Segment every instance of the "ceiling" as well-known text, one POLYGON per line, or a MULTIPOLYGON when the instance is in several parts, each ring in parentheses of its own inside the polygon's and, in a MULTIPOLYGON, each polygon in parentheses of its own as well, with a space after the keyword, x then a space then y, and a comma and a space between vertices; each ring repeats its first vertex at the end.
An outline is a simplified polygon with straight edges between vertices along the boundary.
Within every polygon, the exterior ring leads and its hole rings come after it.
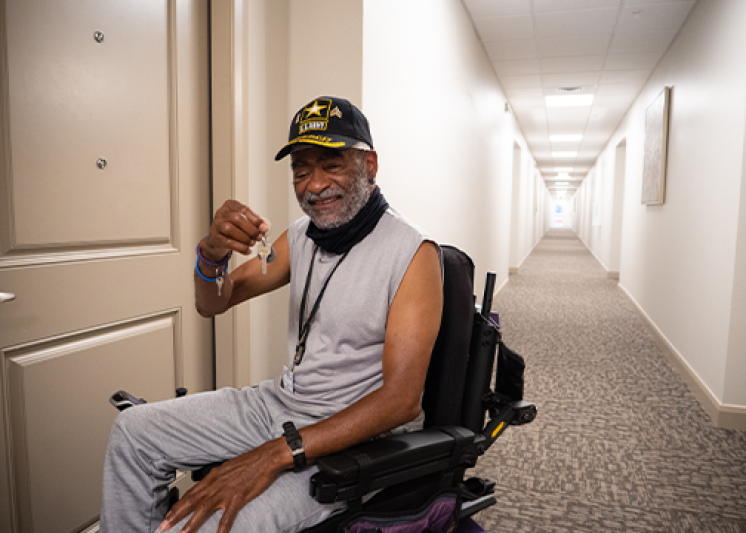
POLYGON ((697 0, 462 0, 472 20, 545 182, 554 195, 572 195, 607 143, 653 70, 680 30, 697 0), (547 107, 545 96, 593 95, 592 105, 565 107, 547 107), (556 135, 583 135, 579 140, 551 139, 556 135), (561 158, 556 152, 571 152, 561 158))

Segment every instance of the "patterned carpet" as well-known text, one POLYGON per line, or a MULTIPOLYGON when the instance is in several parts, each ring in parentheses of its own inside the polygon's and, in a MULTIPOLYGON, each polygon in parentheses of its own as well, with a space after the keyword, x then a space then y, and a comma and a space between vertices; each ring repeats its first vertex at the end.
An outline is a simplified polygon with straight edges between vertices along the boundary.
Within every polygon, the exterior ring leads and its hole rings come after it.
POLYGON ((538 418, 530 425, 509 429, 480 461, 475 473, 497 480, 496 505, 478 514, 475 521, 491 532, 746 532, 746 432, 717 429, 670 364, 638 311, 571 230, 550 230, 496 298, 492 309, 499 312, 505 343, 525 357, 527 366, 525 398, 538 406, 538 418))

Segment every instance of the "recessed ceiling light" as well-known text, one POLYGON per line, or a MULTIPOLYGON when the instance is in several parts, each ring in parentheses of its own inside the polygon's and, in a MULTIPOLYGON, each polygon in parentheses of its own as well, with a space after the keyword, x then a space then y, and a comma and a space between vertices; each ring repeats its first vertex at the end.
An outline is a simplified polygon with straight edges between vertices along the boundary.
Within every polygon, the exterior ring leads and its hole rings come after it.
POLYGON ((555 182, 555 186, 561 187, 565 187, 569 186, 569 182, 555 182))
POLYGON ((554 171, 559 172, 569 172, 573 170, 573 167, 554 167, 554 171))
POLYGON ((552 157, 559 158, 572 158, 577 157, 577 151, 553 151, 552 153, 552 157))
POLYGON ((567 173, 558 173, 557 178, 562 179, 569 179, 569 174, 567 173))
POLYGON ((545 96, 546 106, 549 107, 579 107, 592 105, 594 95, 590 94, 584 94, 582 95, 549 95, 545 96))
POLYGON ((569 135, 550 135, 550 142, 572 142, 579 141, 583 138, 583 134, 573 134, 569 135))

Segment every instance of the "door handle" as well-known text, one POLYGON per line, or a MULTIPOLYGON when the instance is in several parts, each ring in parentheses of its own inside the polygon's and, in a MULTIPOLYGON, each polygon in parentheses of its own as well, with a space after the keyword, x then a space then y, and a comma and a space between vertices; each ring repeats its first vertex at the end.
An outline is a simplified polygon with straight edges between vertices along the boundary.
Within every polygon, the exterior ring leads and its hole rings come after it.
POLYGON ((15 300, 16 296, 12 293, 0 292, 0 303, 3 303, 15 300))

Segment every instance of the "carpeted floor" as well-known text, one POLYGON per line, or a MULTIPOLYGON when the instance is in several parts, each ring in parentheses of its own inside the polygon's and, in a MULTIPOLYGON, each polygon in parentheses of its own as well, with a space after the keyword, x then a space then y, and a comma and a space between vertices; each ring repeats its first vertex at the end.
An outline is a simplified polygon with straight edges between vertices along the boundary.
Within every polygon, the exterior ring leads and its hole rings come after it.
POLYGON ((476 473, 497 480, 497 505, 478 514, 475 521, 491 532, 746 532, 746 432, 717 429, 669 362, 638 311, 571 230, 550 230, 496 298, 492 309, 499 312, 505 344, 524 355, 527 364, 525 398, 538 406, 538 418, 530 425, 510 428, 479 462, 476 473))

